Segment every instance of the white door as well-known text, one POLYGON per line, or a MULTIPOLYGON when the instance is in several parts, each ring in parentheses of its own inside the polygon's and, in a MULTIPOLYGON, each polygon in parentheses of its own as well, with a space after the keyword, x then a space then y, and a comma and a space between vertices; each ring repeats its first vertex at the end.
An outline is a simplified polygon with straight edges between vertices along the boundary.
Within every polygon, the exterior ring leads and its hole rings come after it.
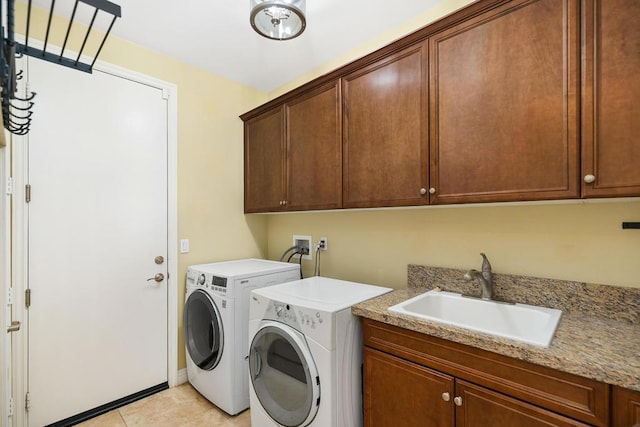
POLYGON ((31 91, 37 92, 32 125, 28 138, 29 149, 28 162, 31 200, 28 206, 28 286, 32 293, 28 317, 28 360, 29 426, 42 426, 67 418, 121 398, 167 382, 167 100, 163 98, 162 90, 99 71, 87 74, 29 57, 28 77, 31 91), (166 279, 153 280, 161 273, 166 279))

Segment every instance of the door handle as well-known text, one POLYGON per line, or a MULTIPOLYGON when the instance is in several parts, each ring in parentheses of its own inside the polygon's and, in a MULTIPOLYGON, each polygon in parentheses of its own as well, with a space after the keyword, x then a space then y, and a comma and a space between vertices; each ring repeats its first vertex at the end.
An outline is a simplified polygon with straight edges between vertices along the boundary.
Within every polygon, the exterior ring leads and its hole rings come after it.
POLYGON ((164 276, 162 273, 158 273, 153 277, 146 280, 149 281, 153 280, 157 282, 161 282, 164 280, 164 276))
POLYGON ((21 326, 21 322, 19 321, 12 321, 10 326, 7 329, 7 333, 10 333, 19 331, 21 326))

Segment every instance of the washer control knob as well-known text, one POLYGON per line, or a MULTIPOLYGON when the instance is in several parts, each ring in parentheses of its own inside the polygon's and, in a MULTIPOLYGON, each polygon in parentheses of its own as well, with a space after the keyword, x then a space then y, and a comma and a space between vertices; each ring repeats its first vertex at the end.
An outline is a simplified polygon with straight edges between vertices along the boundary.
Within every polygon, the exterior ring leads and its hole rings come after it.
POLYGON ((279 317, 281 317, 283 313, 283 306, 279 305, 278 304, 275 308, 276 314, 279 317))
POLYGON ((203 285, 204 284, 206 279, 205 274, 201 274, 198 279, 198 283, 199 285, 203 285))

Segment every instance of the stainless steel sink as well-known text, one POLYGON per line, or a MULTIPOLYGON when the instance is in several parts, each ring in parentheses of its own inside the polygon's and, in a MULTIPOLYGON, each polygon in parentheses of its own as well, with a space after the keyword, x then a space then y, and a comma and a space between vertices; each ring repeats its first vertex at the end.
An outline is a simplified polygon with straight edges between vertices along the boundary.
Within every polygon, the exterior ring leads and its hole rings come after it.
POLYGON ((548 347, 554 335, 562 313, 560 310, 523 304, 512 304, 464 296, 449 292, 432 290, 389 308, 391 312, 454 326, 544 347, 548 347))

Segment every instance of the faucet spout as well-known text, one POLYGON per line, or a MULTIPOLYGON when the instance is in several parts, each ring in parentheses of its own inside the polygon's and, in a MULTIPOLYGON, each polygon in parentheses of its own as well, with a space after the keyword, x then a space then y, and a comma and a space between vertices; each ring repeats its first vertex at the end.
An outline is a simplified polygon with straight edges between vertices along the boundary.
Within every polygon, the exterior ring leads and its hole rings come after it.
POLYGON ((468 271, 463 277, 467 280, 476 280, 480 283, 481 291, 481 298, 483 299, 492 300, 492 284, 493 286, 492 277, 491 265, 488 260, 488 259, 484 253, 479 254, 483 257, 482 270, 481 272, 474 269, 468 271))

